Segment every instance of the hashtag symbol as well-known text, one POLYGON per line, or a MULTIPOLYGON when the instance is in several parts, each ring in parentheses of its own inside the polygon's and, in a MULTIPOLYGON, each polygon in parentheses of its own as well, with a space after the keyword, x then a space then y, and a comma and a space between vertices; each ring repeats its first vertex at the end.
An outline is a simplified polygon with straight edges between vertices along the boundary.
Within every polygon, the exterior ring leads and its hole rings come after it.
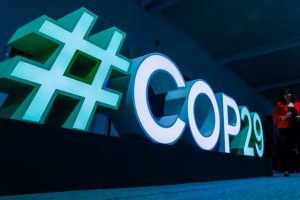
MULTIPOLYGON (((122 93, 109 89, 105 87, 109 77, 113 69, 125 74, 129 71, 130 61, 126 58, 118 54, 118 52, 124 40, 125 34, 114 27, 88 37, 90 31, 98 17, 86 9, 82 8, 56 21, 44 16, 38 19, 18 30, 9 43, 20 48, 15 41, 19 41, 26 36, 30 35, 30 28, 36 29, 34 37, 47 39, 59 45, 44 63, 41 63, 20 57, 12 58, 10 62, 5 62, 0 64, 1 68, 8 68, 4 71, 0 71, 1 77, 32 85, 34 89, 22 103, 12 116, 12 118, 35 122, 39 123, 43 123, 47 117, 54 101, 58 94, 65 95, 80 100, 78 104, 66 121, 64 127, 83 130, 87 130, 97 106, 101 106, 114 109, 118 108, 122 93), (70 68, 75 57, 80 54, 97 61, 97 66, 89 76, 87 82, 83 82, 80 78, 70 75, 70 68)), ((30 47, 26 46, 23 48, 29 51, 30 47)), ((39 53, 34 52, 36 56, 39 53)))

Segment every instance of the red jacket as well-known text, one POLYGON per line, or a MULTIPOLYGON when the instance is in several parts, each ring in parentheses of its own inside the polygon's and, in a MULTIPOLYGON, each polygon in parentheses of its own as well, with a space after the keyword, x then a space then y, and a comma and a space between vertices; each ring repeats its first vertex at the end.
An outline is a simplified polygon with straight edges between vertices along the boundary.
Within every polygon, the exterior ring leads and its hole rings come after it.
MULTIPOLYGON (((277 122, 278 129, 279 128, 289 128, 289 120, 282 120, 282 116, 286 115, 289 111, 288 107, 287 105, 283 103, 278 101, 275 106, 274 113, 274 118, 277 122)), ((300 102, 293 102, 296 112, 297 115, 300 115, 300 102)))

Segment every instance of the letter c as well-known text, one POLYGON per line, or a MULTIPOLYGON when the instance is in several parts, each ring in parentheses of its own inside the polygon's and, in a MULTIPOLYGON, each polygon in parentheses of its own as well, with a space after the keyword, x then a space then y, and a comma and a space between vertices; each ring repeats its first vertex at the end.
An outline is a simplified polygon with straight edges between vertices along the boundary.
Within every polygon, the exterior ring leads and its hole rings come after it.
MULTIPOLYGON (((174 123, 170 126, 164 126, 157 121, 152 114, 150 108, 148 101, 148 89, 150 80, 154 73, 161 71, 166 72, 175 81, 177 88, 185 87, 184 79, 182 75, 174 63, 169 59, 159 54, 150 55, 150 56, 143 60, 138 69, 135 76, 133 97, 134 99, 134 105, 136 114, 139 121, 146 134, 152 141, 164 144, 172 144, 176 142, 180 137, 184 130, 186 123, 177 116, 174 123)), ((164 87, 168 88, 167 84, 162 82, 160 87, 164 88, 164 87)))

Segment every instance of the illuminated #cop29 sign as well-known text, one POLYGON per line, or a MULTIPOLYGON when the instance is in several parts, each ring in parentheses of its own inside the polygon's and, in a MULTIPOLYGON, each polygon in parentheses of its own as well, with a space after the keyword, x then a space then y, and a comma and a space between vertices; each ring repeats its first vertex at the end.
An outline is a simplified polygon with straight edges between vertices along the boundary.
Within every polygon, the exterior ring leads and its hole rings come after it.
POLYGON ((222 93, 215 94, 209 84, 203 80, 185 81, 181 73, 171 59, 161 54, 154 53, 137 58, 131 61, 118 53, 126 34, 114 27, 90 36, 89 34, 98 16, 83 8, 82 8, 56 21, 50 18, 43 16, 18 29, 8 43, 11 47, 24 53, 25 57, 17 56, 0 63, 0 90, 9 94, 0 111, 1 115, 9 118, 39 123, 45 123, 56 99, 60 98, 66 101, 76 100, 76 104, 70 113, 66 114, 68 109, 61 109, 57 118, 61 116, 67 116, 62 127, 83 130, 87 130, 97 109, 109 108, 111 117, 120 135, 144 137, 158 143, 167 144, 175 144, 180 138, 191 145, 196 145, 202 149, 253 156, 256 154, 261 157, 264 150, 263 132, 260 118, 257 113, 252 113, 244 106, 238 106, 234 99, 222 93), (163 116, 154 116, 149 101, 149 87, 157 94, 163 94, 163 116))

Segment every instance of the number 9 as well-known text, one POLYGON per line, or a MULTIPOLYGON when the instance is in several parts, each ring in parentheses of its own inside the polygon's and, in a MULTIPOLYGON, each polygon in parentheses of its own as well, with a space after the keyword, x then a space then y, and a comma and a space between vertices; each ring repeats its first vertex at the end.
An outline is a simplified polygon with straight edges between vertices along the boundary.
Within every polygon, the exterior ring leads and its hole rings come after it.
POLYGON ((259 116, 256 112, 252 113, 251 112, 251 117, 253 124, 254 133, 256 140, 255 145, 256 151, 259 157, 262 157, 264 152, 264 143, 263 130, 261 120, 259 116))

